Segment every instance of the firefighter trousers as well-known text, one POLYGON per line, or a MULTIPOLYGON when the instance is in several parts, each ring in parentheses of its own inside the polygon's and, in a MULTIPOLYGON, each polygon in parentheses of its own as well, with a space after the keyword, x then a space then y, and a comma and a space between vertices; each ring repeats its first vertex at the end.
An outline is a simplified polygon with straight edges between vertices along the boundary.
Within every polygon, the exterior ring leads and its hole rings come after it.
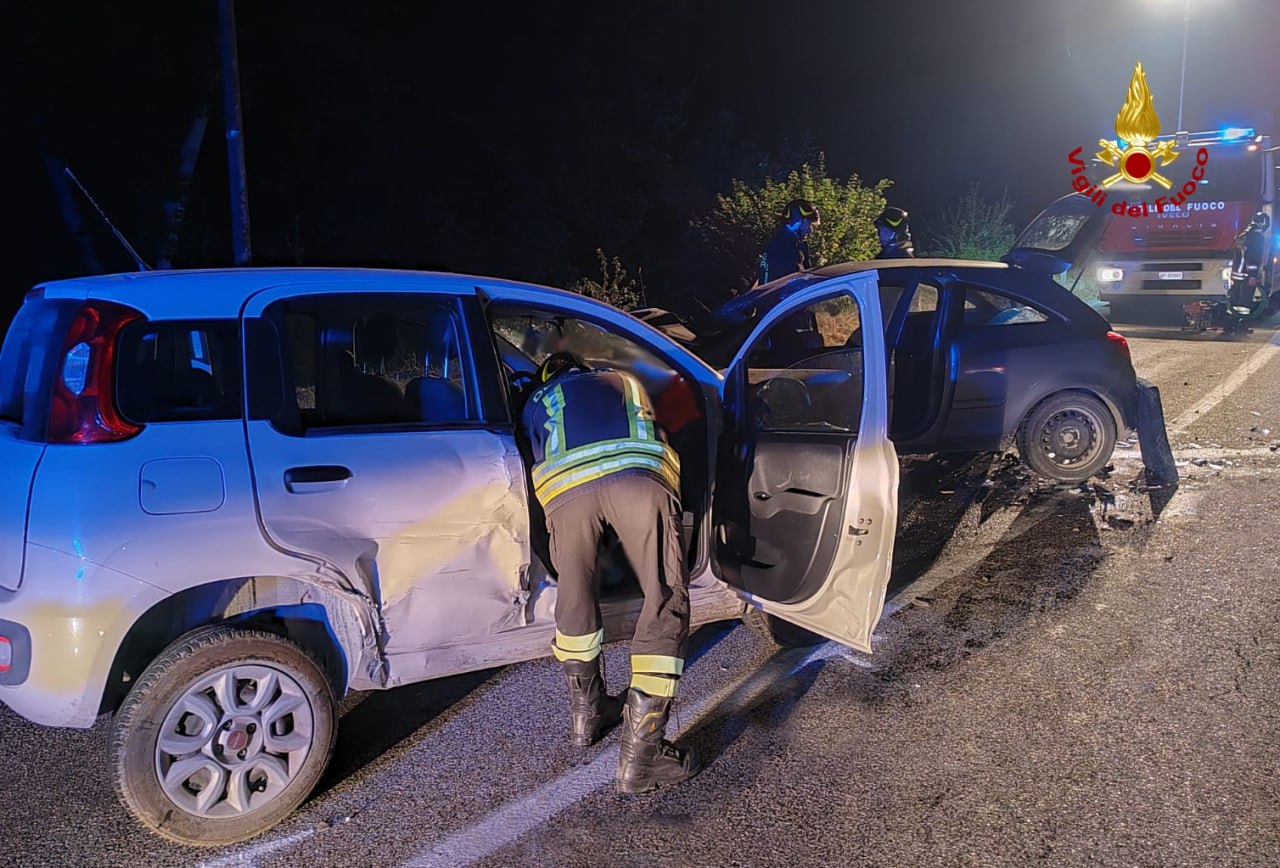
POLYGON ((641 585, 644 601, 632 643, 632 685, 650 695, 674 696, 686 653, 689 625, 688 573, 680 536, 680 507, 677 497, 661 482, 645 474, 622 474, 602 479, 588 489, 551 508, 546 517, 550 540, 550 553, 558 575, 558 592, 555 613, 557 629, 553 651, 558 660, 590 660, 599 656, 602 628, 599 606, 599 547, 606 528, 612 528, 641 585))

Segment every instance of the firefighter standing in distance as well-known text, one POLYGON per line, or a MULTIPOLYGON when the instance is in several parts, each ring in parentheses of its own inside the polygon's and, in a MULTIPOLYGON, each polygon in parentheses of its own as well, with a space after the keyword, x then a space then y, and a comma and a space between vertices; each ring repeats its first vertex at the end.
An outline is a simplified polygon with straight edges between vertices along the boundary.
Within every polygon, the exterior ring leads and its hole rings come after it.
POLYGON ((911 236, 908 211, 897 207, 889 206, 884 209, 874 222, 881 251, 876 256, 876 260, 907 258, 914 258, 914 248, 911 236))
POLYGON ((784 213, 782 225, 777 229, 767 244, 760 259, 758 275, 755 285, 759 286, 812 266, 812 262, 807 239, 821 223, 820 214, 815 204, 806 199, 796 199, 789 203, 784 213))
POLYGON ((573 353, 559 352, 547 358, 538 371, 539 386, 526 403, 523 420, 533 454, 532 478, 535 495, 545 509, 552 560, 559 574, 553 654, 564 666, 569 682, 571 739, 578 747, 593 744, 622 717, 623 725, 616 781, 619 792, 639 793, 687 780, 702 768, 696 754, 662 739, 685 661, 689 624, 688 576, 680 536, 680 461, 655 423, 653 407, 640 382, 628 372, 591 369, 573 353), (603 632, 598 597, 598 552, 605 527, 612 528, 641 585, 645 599, 632 642, 630 687, 624 697, 608 697, 600 659, 603 632))
POLYGON ((1231 268, 1231 284, 1229 290, 1229 300, 1233 319, 1238 320, 1245 315, 1244 310, 1253 311, 1255 290, 1262 290, 1262 306, 1266 306, 1268 288, 1263 285, 1264 264, 1267 253, 1267 233, 1270 228, 1270 216, 1260 210, 1253 216, 1248 227, 1235 238, 1231 268))

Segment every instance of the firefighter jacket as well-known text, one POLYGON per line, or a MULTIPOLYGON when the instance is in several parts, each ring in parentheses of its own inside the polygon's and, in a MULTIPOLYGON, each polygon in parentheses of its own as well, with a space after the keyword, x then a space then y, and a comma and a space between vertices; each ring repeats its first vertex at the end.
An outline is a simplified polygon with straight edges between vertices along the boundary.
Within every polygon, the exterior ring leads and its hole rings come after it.
POLYGON ((529 398, 522 417, 533 455, 532 481, 535 495, 546 511, 607 480, 622 474, 654 477, 678 497, 680 489, 679 459, 656 424, 653 406, 638 379, 629 373, 611 370, 565 373, 537 389, 529 398))
POLYGON ((1232 280, 1242 280, 1252 276, 1259 276, 1265 255, 1265 234, 1260 228, 1250 227, 1237 236, 1233 243, 1232 280))
POLYGON ((760 260, 757 284, 761 285, 788 275, 811 267, 809 245, 784 225, 776 231, 766 246, 760 260))

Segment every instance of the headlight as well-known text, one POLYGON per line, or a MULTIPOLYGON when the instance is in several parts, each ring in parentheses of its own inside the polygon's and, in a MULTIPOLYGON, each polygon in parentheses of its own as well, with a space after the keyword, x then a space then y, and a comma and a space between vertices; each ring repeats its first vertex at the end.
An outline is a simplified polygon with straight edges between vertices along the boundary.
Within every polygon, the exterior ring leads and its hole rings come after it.
POLYGON ((1123 279, 1124 273, 1122 269, 1111 267, 1102 267, 1097 269, 1097 279, 1101 282, 1116 282, 1123 279))

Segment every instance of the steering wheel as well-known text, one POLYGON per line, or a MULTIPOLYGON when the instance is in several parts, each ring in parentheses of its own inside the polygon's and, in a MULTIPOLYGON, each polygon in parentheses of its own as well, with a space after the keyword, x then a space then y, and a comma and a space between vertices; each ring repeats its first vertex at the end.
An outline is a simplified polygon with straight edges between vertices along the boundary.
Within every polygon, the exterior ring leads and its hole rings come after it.
POLYGON ((521 394, 531 390, 535 384, 535 377, 531 372, 519 371, 513 371, 508 378, 509 385, 514 392, 521 394))
POLYGON ((775 376, 759 387, 755 394, 756 404, 755 416, 757 424, 767 427, 785 427, 789 425, 804 424, 813 420, 813 399, 807 387, 802 381, 789 377, 775 376))

